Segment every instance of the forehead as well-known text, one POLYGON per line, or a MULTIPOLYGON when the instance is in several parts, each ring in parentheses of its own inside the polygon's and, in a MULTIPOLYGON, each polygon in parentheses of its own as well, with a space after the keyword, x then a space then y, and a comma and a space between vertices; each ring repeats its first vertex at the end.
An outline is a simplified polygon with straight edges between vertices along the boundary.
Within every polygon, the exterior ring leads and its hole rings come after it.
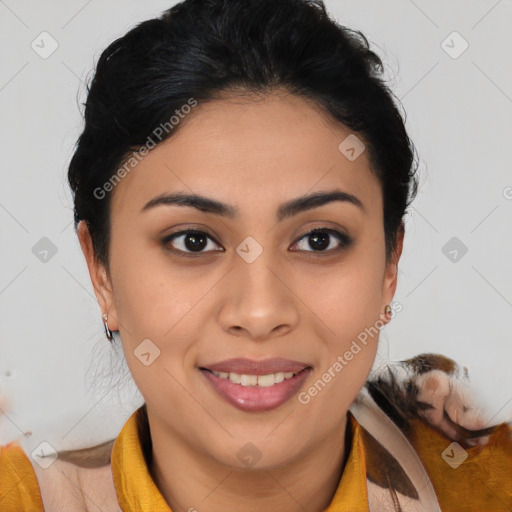
POLYGON ((127 217, 138 214, 147 201, 163 193, 171 193, 177 190, 214 197, 223 202, 238 205, 238 210, 253 209, 264 210, 267 203, 277 203, 322 189, 340 189, 357 196, 371 208, 381 209, 381 187, 371 168, 366 150, 352 162, 340 151, 339 146, 352 133, 347 127, 335 121, 312 102, 291 94, 274 93, 262 95, 231 96, 197 105, 189 114, 183 115, 174 134, 149 152, 121 181, 114 189, 112 215, 127 217))

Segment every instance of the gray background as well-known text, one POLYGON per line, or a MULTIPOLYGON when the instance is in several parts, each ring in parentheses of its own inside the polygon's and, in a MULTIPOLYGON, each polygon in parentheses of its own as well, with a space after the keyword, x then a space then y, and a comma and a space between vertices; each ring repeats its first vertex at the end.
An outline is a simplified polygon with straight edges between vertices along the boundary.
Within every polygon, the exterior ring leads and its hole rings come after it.
MULTIPOLYGON (((396 297, 404 308, 382 332, 377 365, 427 352, 445 353, 467 367, 475 390, 493 423, 512 418, 512 267, 512 174, 509 159, 512 130, 512 83, 511 62, 512 4, 510 0, 490 1, 353 1, 327 0, 327 8, 342 23, 362 30, 386 63, 391 82, 407 113, 407 126, 420 154, 420 191, 407 220, 407 232, 396 297)), ((66 182, 67 166, 82 125, 78 102, 85 101, 85 83, 102 50, 136 23, 156 15, 176 2, 162 1, 52 1, 0 0, 0 129, 1 151, 0 226, 1 231, 0 294, 0 393, 4 398, 5 415, 0 422, 0 443, 6 443, 30 429, 34 434, 20 439, 29 450, 45 439, 58 449, 85 445, 115 436, 141 398, 126 372, 121 353, 114 353, 105 339, 99 310, 72 223, 72 201, 66 182), (39 53, 50 50, 53 39, 59 47, 45 59, 39 53), (118 376, 124 373, 123 384, 117 384, 118 376), (54 246, 46 256, 40 250, 54 246)))

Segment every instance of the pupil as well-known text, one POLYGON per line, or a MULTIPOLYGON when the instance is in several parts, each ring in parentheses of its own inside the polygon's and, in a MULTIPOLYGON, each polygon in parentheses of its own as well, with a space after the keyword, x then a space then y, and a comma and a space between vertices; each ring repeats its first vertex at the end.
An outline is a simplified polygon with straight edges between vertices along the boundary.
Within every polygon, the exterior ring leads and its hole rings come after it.
POLYGON ((185 244, 188 250, 194 250, 198 249, 199 250, 203 249, 206 245, 206 238, 204 235, 193 233, 188 233, 185 239, 185 244))
POLYGON ((314 249, 324 249, 328 247, 329 245, 329 235, 326 233, 315 233, 309 236, 310 243, 310 246, 314 249), (315 240, 313 244, 312 245, 311 240, 315 240), (317 242, 320 240, 318 244, 317 242))

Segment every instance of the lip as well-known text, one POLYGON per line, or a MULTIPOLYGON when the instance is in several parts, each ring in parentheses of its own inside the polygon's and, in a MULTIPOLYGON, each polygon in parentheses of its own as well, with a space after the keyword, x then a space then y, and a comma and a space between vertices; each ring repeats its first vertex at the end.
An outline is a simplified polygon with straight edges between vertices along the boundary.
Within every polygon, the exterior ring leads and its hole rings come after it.
POLYGON ((199 369, 212 386, 219 396, 235 407, 246 412, 261 412, 274 409, 282 405, 296 395, 312 371, 311 367, 306 367, 299 371, 299 373, 293 377, 282 382, 267 387, 251 386, 244 386, 232 382, 228 379, 224 379, 216 376, 209 370, 203 368, 199 369))
POLYGON ((272 358, 261 360, 254 360, 243 358, 233 358, 218 362, 201 366, 200 369, 212 370, 222 372, 255 375, 263 375, 280 372, 299 372, 311 366, 309 364, 284 358, 272 358))

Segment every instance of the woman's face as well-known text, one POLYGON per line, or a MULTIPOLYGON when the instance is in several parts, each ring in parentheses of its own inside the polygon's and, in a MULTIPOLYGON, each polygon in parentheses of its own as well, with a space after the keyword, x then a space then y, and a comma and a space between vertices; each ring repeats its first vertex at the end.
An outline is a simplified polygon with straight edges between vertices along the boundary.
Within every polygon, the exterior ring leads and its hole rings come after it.
MULTIPOLYGON (((260 451, 259 468, 281 466, 314 448, 345 425, 347 411, 366 379, 374 360, 383 310, 393 297, 396 285, 396 265, 402 245, 386 264, 381 186, 370 168, 367 152, 358 153, 338 148, 351 131, 333 122, 303 98, 277 93, 263 97, 221 99, 195 107, 172 137, 158 145, 115 186, 111 212, 110 277, 91 258, 90 239, 83 222, 79 233, 102 312, 108 312, 109 329, 119 330, 127 363, 134 379, 145 400, 151 424, 220 463, 237 467, 247 466, 240 456, 240 449, 260 451), (246 358, 257 362, 271 358, 285 358, 309 368, 283 383, 282 364, 250 371, 226 364, 233 374, 278 374, 259 381, 269 386, 243 386, 203 369, 233 358, 246 358), (161 203, 144 208, 152 199, 172 194, 198 195, 227 206, 232 215, 221 214, 220 209, 161 203), (347 200, 307 202, 302 207, 285 208, 290 202, 301 201, 312 194, 336 192, 346 193, 347 200), (307 235, 313 228, 322 228, 318 235, 307 235), (201 233, 183 233, 170 240, 170 235, 193 230, 201 233)), ((254 376, 243 382, 255 384, 254 376)))

